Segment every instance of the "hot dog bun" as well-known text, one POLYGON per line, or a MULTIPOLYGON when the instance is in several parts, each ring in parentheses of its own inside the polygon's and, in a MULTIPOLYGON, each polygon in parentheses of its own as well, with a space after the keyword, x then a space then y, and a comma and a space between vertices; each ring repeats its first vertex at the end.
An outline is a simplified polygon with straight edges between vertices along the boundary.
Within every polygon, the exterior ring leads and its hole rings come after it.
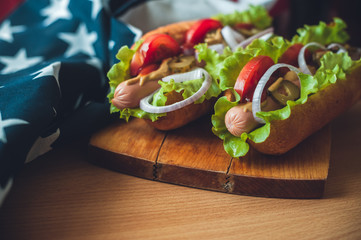
MULTIPOLYGON (((200 104, 191 104, 187 106, 172 112, 168 112, 166 116, 160 118, 156 121, 152 122, 152 121, 148 119, 144 119, 147 123, 157 129, 162 130, 170 130, 178 128, 187 124, 188 123, 193 121, 206 114, 211 112, 212 109, 215 102, 216 98, 207 100, 200 104)), ((183 100, 182 94, 177 92, 173 91, 167 94, 167 99, 166 106, 176 102, 183 100)))
POLYGON ((174 38, 179 44, 183 43, 185 39, 185 32, 197 21, 195 20, 191 21, 184 21, 170 24, 163 26, 160 27, 146 33, 141 37, 141 39, 145 39, 150 36, 154 34, 161 33, 168 34, 174 38))
POLYGON ((290 117, 284 120, 276 120, 271 122, 270 129, 270 133, 268 137, 264 142, 258 143, 248 140, 249 144, 258 151, 266 154, 277 155, 287 152, 309 136, 317 131, 327 124, 336 117, 344 112, 360 99, 361 95, 361 67, 353 70, 351 74, 347 75, 346 80, 339 80, 334 84, 328 86, 315 94, 311 95, 305 104, 297 105, 292 109, 290 117))

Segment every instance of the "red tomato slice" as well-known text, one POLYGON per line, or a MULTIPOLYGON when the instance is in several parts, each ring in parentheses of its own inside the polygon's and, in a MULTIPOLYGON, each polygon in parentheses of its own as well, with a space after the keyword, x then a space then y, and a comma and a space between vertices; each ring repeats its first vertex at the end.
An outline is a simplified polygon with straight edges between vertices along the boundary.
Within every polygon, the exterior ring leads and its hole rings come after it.
POLYGON ((134 76, 138 75, 142 68, 150 64, 157 63, 164 59, 174 56, 180 53, 180 47, 177 41, 176 41, 170 36, 166 34, 155 34, 150 36, 146 39, 144 41, 134 55, 130 64, 130 75, 134 76))
MULTIPOLYGON (((298 65, 298 56, 301 49, 304 45, 300 43, 296 43, 288 48, 282 55, 279 59, 278 63, 284 63, 292 65, 296 67, 300 67, 298 65)), ((311 58, 311 53, 306 49, 305 53, 305 57, 306 61, 309 61, 311 58)))
POLYGON ((251 60, 244 66, 239 75, 237 79, 234 87, 235 91, 239 94, 241 98, 241 102, 246 102, 252 100, 254 91, 260 79, 267 70, 269 68, 274 65, 274 61, 270 57, 266 56, 257 56, 251 60))
POLYGON ((185 39, 184 49, 194 48, 193 47, 193 46, 199 43, 203 42, 206 35, 209 31, 217 29, 222 27, 222 23, 220 21, 213 19, 202 19, 198 21, 193 25, 192 25, 190 29, 186 32, 185 39))

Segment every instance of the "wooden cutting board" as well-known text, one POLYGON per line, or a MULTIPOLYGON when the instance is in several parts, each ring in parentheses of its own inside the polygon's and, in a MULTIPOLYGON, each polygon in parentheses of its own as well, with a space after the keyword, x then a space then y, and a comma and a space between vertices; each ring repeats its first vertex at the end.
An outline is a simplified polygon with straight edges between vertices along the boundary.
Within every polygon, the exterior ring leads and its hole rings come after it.
POLYGON ((89 152, 91 161, 103 167, 127 174, 158 181, 227 193, 256 196, 284 198, 322 198, 324 188, 328 173, 330 157, 331 140, 330 127, 326 127, 307 139, 291 151, 281 156, 268 156, 251 149, 247 156, 242 158, 232 158, 224 151, 222 141, 211 132, 210 116, 206 116, 184 127, 170 131, 160 131, 153 128, 140 119, 134 119, 127 123, 120 120, 93 135, 89 144, 89 152))

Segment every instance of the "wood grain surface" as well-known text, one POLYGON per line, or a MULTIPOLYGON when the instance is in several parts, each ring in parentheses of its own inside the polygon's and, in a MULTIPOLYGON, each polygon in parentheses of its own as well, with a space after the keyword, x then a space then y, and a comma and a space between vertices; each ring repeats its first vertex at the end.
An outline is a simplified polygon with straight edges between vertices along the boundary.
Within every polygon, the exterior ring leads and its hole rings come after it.
POLYGON ((91 161, 101 166, 124 173, 149 179, 203 189, 212 190, 228 193, 258 196, 290 198, 318 198, 322 197, 329 167, 331 140, 329 125, 307 139, 298 146, 286 154, 279 156, 272 156, 260 154, 252 149, 245 157, 232 159, 224 150, 222 141, 211 132, 210 116, 206 116, 177 130, 165 131, 159 131, 148 125, 144 120, 134 119, 127 123, 121 120, 94 134, 90 141, 90 151, 91 161))
POLYGON ((359 122, 361 118, 361 101, 354 107, 332 123, 332 140, 330 168, 323 198, 305 200, 255 197, 209 191, 152 181, 105 169, 88 162, 87 140, 68 144, 55 149, 25 166, 15 179, 13 187, 0 210, 0 239, 89 239, 214 239, 295 239, 299 240, 318 239, 323 240, 344 239, 361 240, 361 165, 360 161, 361 151, 361 126, 359 122))
POLYGON ((128 173, 137 176, 141 176, 148 179, 154 179, 153 167, 158 155, 159 150, 165 137, 165 133, 158 131, 144 123, 143 121, 132 121, 132 124, 128 125, 128 127, 124 128, 124 124, 115 124, 108 127, 101 131, 91 140, 93 145, 97 146, 100 151, 92 151, 90 154, 90 160, 99 160, 99 164, 108 168, 128 173))

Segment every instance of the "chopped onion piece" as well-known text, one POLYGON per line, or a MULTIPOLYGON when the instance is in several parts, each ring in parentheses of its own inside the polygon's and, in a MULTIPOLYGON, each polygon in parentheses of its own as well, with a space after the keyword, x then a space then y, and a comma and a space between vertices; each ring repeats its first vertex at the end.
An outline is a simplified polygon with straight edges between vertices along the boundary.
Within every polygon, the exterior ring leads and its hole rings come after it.
MULTIPOLYGON (((214 50, 219 54, 221 54, 219 55, 223 54, 224 49, 224 45, 222 43, 218 43, 218 44, 209 45, 208 48, 214 50)), ((198 58, 197 55, 196 57, 198 58)))
POLYGON ((199 79, 202 78, 202 71, 203 69, 205 73, 206 72, 204 69, 200 68, 196 68, 191 71, 182 73, 178 73, 170 75, 167 76, 162 78, 162 81, 165 82, 170 82, 173 78, 174 82, 180 83, 181 82, 182 82, 195 79, 199 79))
POLYGON ((266 71, 259 81, 254 92, 253 98, 252 101, 252 112, 254 117, 257 122, 261 123, 265 123, 264 120, 256 116, 257 112, 261 111, 261 101, 262 95, 264 88, 269 80, 271 76, 277 69, 281 68, 286 67, 290 70, 296 72, 297 74, 301 72, 300 71, 299 69, 291 65, 287 64, 280 63, 272 66, 266 71))
POLYGON ((170 105, 162 106, 154 106, 150 104, 151 99, 152 101, 153 96, 158 90, 144 98, 140 102, 140 109, 146 112, 151 113, 164 113, 174 111, 184 107, 191 104, 197 100, 204 95, 212 84, 212 78, 207 71, 201 68, 197 68, 189 72, 171 75, 166 77, 161 80, 168 82, 172 79, 176 82, 183 82, 188 80, 199 79, 204 77, 205 78, 199 90, 190 97, 179 102, 174 103, 170 105))
MULTIPOLYGON (((267 28, 267 29, 256 34, 250 37, 243 41, 239 44, 238 44, 236 48, 240 47, 244 48, 249 45, 252 41, 258 38, 264 37, 263 36, 268 34, 272 35, 274 31, 274 29, 272 26, 271 28, 267 28)), ((270 36, 267 38, 268 39, 270 36)))
POLYGON ((321 49, 326 50, 326 48, 322 45, 318 43, 314 42, 310 42, 302 47, 299 53, 298 57, 298 61, 299 67, 303 73, 307 74, 312 75, 312 74, 309 69, 306 62, 305 57, 305 52, 307 48, 311 46, 315 46, 321 49))
POLYGON ((227 44, 232 50, 232 51, 236 50, 238 44, 246 39, 242 34, 234 30, 229 26, 226 26, 222 28, 221 32, 222 36, 227 44))
POLYGON ((335 53, 339 53, 346 52, 348 51, 340 44, 336 43, 330 43, 332 44, 328 45, 327 49, 331 49, 335 47, 337 47, 340 49, 335 53))

